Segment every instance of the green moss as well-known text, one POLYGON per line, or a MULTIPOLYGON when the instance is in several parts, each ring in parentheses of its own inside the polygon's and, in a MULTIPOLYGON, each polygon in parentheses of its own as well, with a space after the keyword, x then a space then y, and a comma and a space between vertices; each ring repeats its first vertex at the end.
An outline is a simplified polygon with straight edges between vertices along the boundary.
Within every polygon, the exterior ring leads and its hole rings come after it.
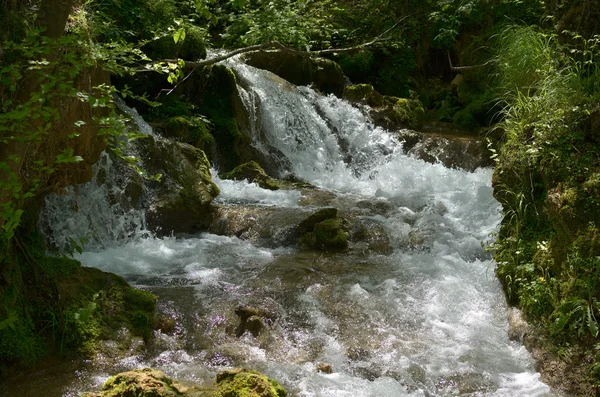
POLYGON ((36 224, 25 219, 23 225, 11 242, 1 241, 0 246, 4 254, 0 260, 1 271, 0 276, 0 368, 20 364, 31 364, 49 354, 58 354, 64 356, 93 353, 98 339, 114 337, 122 326, 131 329, 134 334, 150 337, 153 327, 155 297, 149 293, 133 289, 120 277, 94 269, 82 267, 79 262, 69 258, 47 256, 44 242, 39 232, 31 229, 36 224))
POLYGON ((216 397, 287 397, 287 391, 277 382, 255 371, 236 369, 237 370, 223 371, 217 375, 217 386, 216 397))
POLYGON ((315 249, 344 249, 348 247, 348 235, 344 229, 344 222, 342 218, 332 218, 321 221, 315 224, 313 229, 303 234, 300 240, 300 244, 315 249))
POLYGON ((246 180, 257 183, 261 188, 272 190, 280 190, 280 184, 274 179, 268 176, 260 165, 254 161, 252 161, 238 166, 228 173, 222 174, 224 179, 242 180, 246 180))
POLYGON ((368 105, 376 107, 377 106, 382 106, 384 102, 384 97, 375 90, 372 85, 368 84, 356 84, 356 85, 345 86, 342 96, 345 99, 351 102, 368 104, 368 105))
POLYGON ((424 110, 420 101, 411 99, 401 98, 394 104, 393 108, 395 121, 408 127, 414 129, 418 129, 422 128, 424 114, 424 110))

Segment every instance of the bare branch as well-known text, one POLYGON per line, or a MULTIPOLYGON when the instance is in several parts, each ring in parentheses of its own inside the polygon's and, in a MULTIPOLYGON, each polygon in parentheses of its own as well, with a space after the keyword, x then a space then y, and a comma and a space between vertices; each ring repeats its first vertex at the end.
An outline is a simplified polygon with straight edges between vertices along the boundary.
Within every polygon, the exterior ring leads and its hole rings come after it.
POLYGON ((497 62, 497 60, 495 59, 491 59, 484 63, 479 65, 463 66, 453 66, 449 50, 447 53, 450 67, 451 70, 461 72, 459 71, 471 70, 481 68, 493 63, 497 62))

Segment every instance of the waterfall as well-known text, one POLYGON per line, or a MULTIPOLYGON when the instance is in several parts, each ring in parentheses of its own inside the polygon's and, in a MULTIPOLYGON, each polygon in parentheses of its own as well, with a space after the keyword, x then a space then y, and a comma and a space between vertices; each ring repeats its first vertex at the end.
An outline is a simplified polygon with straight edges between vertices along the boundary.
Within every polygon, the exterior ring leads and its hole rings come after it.
MULTIPOLYGON (((237 74, 241 99, 251 119, 249 134, 256 149, 269 156, 281 156, 273 162, 290 164, 281 174, 291 173, 319 189, 268 191, 246 181, 225 181, 212 174, 222 193, 217 202, 246 227, 239 234, 224 236, 207 233, 163 238, 144 236, 143 212, 122 198, 129 180, 106 153, 96 166, 93 182, 69 189, 69 196, 49 196, 39 225, 53 245, 64 250, 80 237, 89 239, 82 254, 75 255, 83 264, 122 275, 133 284, 158 294, 161 310, 177 318, 179 331, 170 336, 156 330, 154 347, 145 355, 134 354, 118 362, 119 369, 154 366, 179 379, 208 381, 223 367, 242 366, 265 372, 300 397, 387 396, 445 396, 462 394, 492 397, 546 397, 555 395, 542 381, 527 350, 507 338, 507 308, 500 284, 493 275, 494 263, 481 246, 499 226, 501 205, 492 196, 491 169, 481 168, 472 172, 431 164, 406 153, 396 134, 374 126, 366 112, 334 96, 323 96, 308 87, 296 87, 269 73, 246 65, 235 59, 226 62, 237 74), (337 206, 350 219, 362 219, 381 226, 389 237, 392 253, 367 255, 357 247, 338 253, 307 251, 295 246, 262 245, 241 237, 257 224, 300 218, 325 205, 337 206), (239 338, 231 332, 238 325, 233 310, 240 305, 255 305, 275 313, 267 334, 256 339, 247 334, 239 338), (318 363, 332 363, 334 374, 317 373, 318 363)), ((116 370, 114 365, 89 369, 97 381, 83 385, 73 375, 65 380, 70 394, 99 384, 116 370)), ((125 109, 139 123, 144 119, 125 109)))

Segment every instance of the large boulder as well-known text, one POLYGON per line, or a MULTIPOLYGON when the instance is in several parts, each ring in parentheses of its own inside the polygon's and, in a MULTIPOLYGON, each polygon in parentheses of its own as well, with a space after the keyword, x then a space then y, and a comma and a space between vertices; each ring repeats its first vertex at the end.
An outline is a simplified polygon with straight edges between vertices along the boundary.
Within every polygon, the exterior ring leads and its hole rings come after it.
POLYGON ((267 70, 296 85, 311 85, 318 90, 326 94, 333 94, 340 96, 346 84, 346 78, 341 68, 336 62, 322 58, 315 58, 283 52, 255 52, 246 55, 246 63, 251 66, 267 70))
POLYGON ((141 159, 141 168, 151 177, 146 183, 148 194, 146 206, 147 227, 151 230, 163 234, 169 234, 173 232, 192 232, 208 227, 211 219, 210 203, 219 193, 219 189, 212 181, 210 171, 210 165, 203 151, 190 145, 149 136, 138 140, 135 144, 135 149, 141 159))

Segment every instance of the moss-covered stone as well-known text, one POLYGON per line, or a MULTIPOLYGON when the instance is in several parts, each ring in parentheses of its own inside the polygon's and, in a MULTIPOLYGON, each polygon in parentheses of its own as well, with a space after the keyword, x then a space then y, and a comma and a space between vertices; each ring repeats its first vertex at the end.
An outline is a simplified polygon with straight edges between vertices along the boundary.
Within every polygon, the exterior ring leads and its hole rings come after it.
POLYGON ((393 120, 400 124, 413 129, 420 129, 423 124, 424 109, 420 101, 412 99, 400 98, 393 106, 393 120))
POLYGON ((101 392, 93 393, 84 393, 81 397, 179 397, 186 396, 190 397, 213 396, 214 394, 212 390, 208 390, 197 387, 188 387, 183 385, 177 381, 167 377, 162 371, 149 368, 143 368, 118 374, 108 379, 104 384, 101 392))
POLYGON ((192 232, 207 227, 210 222, 210 203, 219 194, 219 189, 212 181, 210 170, 210 164, 204 152, 190 145, 163 139, 158 139, 150 136, 135 142, 137 152, 142 154, 142 163, 141 168, 151 176, 156 175, 161 176, 156 180, 147 182, 147 186, 152 192, 148 205, 147 216, 148 228, 162 234, 169 234, 173 232, 192 232))
POLYGON ((354 103, 359 103, 366 104, 373 107, 378 107, 384 105, 384 97, 374 89, 372 85, 368 84, 358 84, 354 85, 350 85, 345 87, 343 92, 342 97, 347 100, 354 103))
POLYGON ((223 371, 217 374, 215 386, 209 388, 205 388, 194 385, 189 386, 168 377, 161 371, 149 368, 143 368, 118 374, 108 379, 103 386, 102 391, 98 392, 84 393, 81 397, 287 397, 287 392, 279 383, 257 372, 244 369, 235 369, 223 371))
POLYGON ((134 289, 121 277, 95 269, 83 267, 79 262, 69 258, 46 256, 46 249, 42 236, 26 220, 11 243, 2 242, 3 255, 0 261, 3 270, 0 274, 0 372, 3 367, 18 364, 30 364, 50 354, 69 356, 77 354, 89 355, 95 352, 99 340, 114 339, 123 326, 135 334, 150 339, 154 325, 155 296, 147 292, 134 289), (29 230, 24 236, 21 230, 29 230))
POLYGON ((348 247, 348 235, 344 229, 344 220, 341 218, 331 218, 315 224, 313 230, 304 234, 300 240, 300 244, 315 249, 344 249, 348 247))
POLYGON ((198 112, 211 121, 210 130, 216 144, 218 156, 212 160, 217 163, 221 170, 228 171, 240 164, 251 160, 250 145, 250 138, 241 131, 241 120, 246 116, 238 95, 236 78, 231 69, 221 65, 216 65, 201 71, 202 75, 197 77, 195 82, 190 82, 190 87, 185 87, 185 95, 191 98, 198 112))
POLYGON ((288 392, 276 381, 269 378, 257 372, 243 369, 221 371, 217 376, 216 383, 217 390, 214 397, 286 397, 288 392))
POLYGON ((225 179, 242 180, 248 180, 249 182, 253 182, 265 189, 272 190, 280 190, 280 184, 274 179, 268 176, 262 167, 254 161, 251 161, 238 166, 231 171, 221 176, 225 179))
POLYGON ((341 248, 339 249, 347 248, 348 244, 348 235, 343 229, 343 218, 335 218, 326 220, 315 225, 314 232, 317 246, 320 246, 328 248, 341 248))
POLYGON ((333 207, 327 207, 329 208, 324 208, 312 214, 304 220, 298 224, 297 229, 300 235, 309 232, 313 230, 316 224, 325 220, 335 218, 337 217, 337 209, 333 207))

